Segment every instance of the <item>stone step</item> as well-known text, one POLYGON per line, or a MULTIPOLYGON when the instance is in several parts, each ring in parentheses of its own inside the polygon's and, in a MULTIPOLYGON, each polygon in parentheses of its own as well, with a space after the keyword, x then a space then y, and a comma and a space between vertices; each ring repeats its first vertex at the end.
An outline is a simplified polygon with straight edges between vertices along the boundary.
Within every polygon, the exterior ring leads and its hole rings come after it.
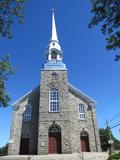
MULTIPOLYGON (((77 153, 73 153, 75 154, 62 154, 60 155, 56 154, 48 155, 44 155, 34 156, 36 155, 32 156, 26 156, 28 155, 22 156, 23 155, 19 156, 8 156, 0 157, 0 160, 81 160, 80 155, 77 153)), ((91 153, 85 152, 87 153, 83 153, 84 157, 84 160, 107 160, 108 156, 108 153, 101 153, 89 152, 91 153)))

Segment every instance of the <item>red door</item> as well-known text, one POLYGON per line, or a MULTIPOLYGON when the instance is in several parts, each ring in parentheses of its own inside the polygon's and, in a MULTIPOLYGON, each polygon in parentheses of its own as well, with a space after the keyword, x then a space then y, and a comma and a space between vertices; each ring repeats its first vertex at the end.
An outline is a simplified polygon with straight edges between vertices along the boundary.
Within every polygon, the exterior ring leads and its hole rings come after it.
POLYGON ((21 138, 20 149, 20 155, 28 155, 29 153, 29 138, 21 138))
POLYGON ((49 132, 49 154, 60 154, 61 152, 61 133, 59 132, 49 132))
POLYGON ((88 136, 81 136, 81 151, 84 152, 90 152, 89 143, 89 141, 88 136))

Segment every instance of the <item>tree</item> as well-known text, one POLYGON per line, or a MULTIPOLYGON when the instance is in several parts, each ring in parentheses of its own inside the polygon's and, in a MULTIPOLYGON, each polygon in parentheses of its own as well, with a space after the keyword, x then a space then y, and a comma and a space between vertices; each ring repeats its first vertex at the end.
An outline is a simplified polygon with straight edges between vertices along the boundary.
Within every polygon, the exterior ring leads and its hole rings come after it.
POLYGON ((100 137, 101 147, 103 151, 107 151, 107 150, 109 147, 108 142, 109 138, 109 134, 107 130, 102 128, 100 129, 99 130, 100 137))
POLYGON ((113 143, 114 141, 113 145, 115 150, 120 150, 120 141, 117 139, 112 135, 113 143))
POLYGON ((6 145, 0 148, 0 156, 4 156, 8 154, 8 142, 6 145))
POLYGON ((15 18, 17 18, 19 22, 23 22, 23 18, 24 14, 23 9, 23 5, 25 0, 0 0, 0 36, 11 38, 12 37, 11 24, 12 26, 15 20, 15 18))
MULTIPOLYGON (((89 25, 90 29, 91 28, 101 23, 101 30, 105 37, 107 44, 106 46, 107 50, 119 50, 120 48, 120 0, 91 0, 92 6, 91 13, 92 11, 93 16, 89 25)), ((120 60, 120 53, 118 53, 117 55, 116 53, 115 59, 116 61, 120 60)))
MULTIPOLYGON (((11 38, 13 34, 12 31, 11 27, 14 23, 15 19, 18 19, 19 22, 23 22, 24 10, 24 4, 25 0, 0 0, 0 37, 4 37, 11 38)), ((9 56, 5 56, 4 58, 0 60, 0 107, 5 107, 7 106, 10 99, 10 97, 7 92, 6 85, 6 83, 10 75, 14 73, 15 70, 10 62, 10 60, 9 56)))
POLYGON ((105 129, 101 128, 99 130, 100 137, 101 147, 103 151, 108 151, 106 150, 110 147, 108 143, 108 140, 110 140, 110 135, 109 134, 111 134, 111 138, 113 141, 113 145, 115 150, 120 150, 120 141, 116 139, 110 130, 109 130, 108 132, 108 128, 105 129), (110 131, 110 133, 109 132, 110 131))
POLYGON ((9 55, 5 56, 1 61, 0 59, 0 107, 5 107, 7 106, 10 99, 10 97, 8 93, 7 92, 6 87, 6 83, 10 75, 14 73, 15 71, 15 69, 11 64, 9 55))

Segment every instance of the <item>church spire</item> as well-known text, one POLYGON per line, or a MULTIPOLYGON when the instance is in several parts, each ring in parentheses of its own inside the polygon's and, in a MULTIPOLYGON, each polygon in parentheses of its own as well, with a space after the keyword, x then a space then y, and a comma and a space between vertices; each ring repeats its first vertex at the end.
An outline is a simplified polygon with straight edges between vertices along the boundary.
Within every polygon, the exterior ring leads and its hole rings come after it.
POLYGON ((55 50, 61 51, 61 49, 58 38, 57 33, 56 25, 55 20, 54 8, 53 10, 52 8, 52 33, 49 45, 50 46, 48 47, 50 52, 52 49, 57 49, 55 50))
POLYGON ((46 70, 52 69, 61 70, 65 70, 66 68, 65 64, 63 64, 62 59, 62 50, 60 45, 59 42, 57 34, 56 25, 55 20, 54 9, 52 9, 52 32, 50 41, 48 47, 46 51, 46 61, 44 65, 44 69, 48 69, 46 70))
POLYGON ((56 27, 55 18, 54 13, 54 9, 52 9, 52 32, 51 41, 55 41, 59 42, 58 39, 56 27))

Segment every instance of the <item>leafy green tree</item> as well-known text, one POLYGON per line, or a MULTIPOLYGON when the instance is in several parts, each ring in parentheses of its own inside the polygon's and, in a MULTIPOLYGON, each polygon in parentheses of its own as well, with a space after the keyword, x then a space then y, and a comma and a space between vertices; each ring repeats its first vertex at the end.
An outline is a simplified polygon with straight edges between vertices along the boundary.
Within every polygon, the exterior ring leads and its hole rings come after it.
POLYGON ((110 138, 110 137, 109 133, 110 132, 111 136, 111 138, 113 141, 113 145, 115 150, 120 150, 120 141, 115 138, 111 131, 110 131, 108 131, 108 128, 105 129, 101 128, 99 130, 100 137, 101 147, 103 151, 107 151, 107 150, 110 146, 109 147, 108 141, 110 138))
POLYGON ((15 20, 15 18, 17 18, 19 22, 23 22, 24 10, 24 1, 26 0, 0 0, 0 36, 11 38, 12 36, 11 26, 12 26, 15 20))
POLYGON ((120 150, 120 141, 117 139, 112 135, 113 143, 114 141, 113 145, 115 150, 120 150))
MULTIPOLYGON (((101 23, 101 30, 105 37, 107 43, 106 48, 109 50, 118 50, 120 52, 120 19, 120 0, 91 0, 92 6, 91 13, 92 11, 93 16, 89 25, 91 28, 101 23)), ((116 61, 120 60, 120 53, 118 53, 115 58, 116 61)))
POLYGON ((4 156, 8 154, 8 142, 6 145, 0 148, 0 156, 4 156))
POLYGON ((7 107, 8 103, 10 99, 10 97, 8 93, 7 92, 6 87, 6 83, 8 79, 11 74, 15 73, 15 69, 11 64, 10 60, 9 55, 6 56, 2 58, 4 59, 0 60, 0 107, 7 107))
POLYGON ((107 151, 107 150, 109 147, 108 142, 109 138, 109 134, 107 130, 102 128, 100 129, 99 130, 100 137, 101 147, 103 151, 107 151))
MULTIPOLYGON (((12 30, 11 28, 17 18, 20 23, 23 22, 24 12, 24 4, 25 0, 0 0, 0 37, 4 37, 11 38, 13 34, 12 30)), ((6 83, 10 75, 14 73, 15 70, 10 62, 10 60, 9 56, 5 56, 6 57, 2 57, 4 58, 0 60, 0 107, 5 107, 7 106, 10 99, 10 97, 8 93, 7 94, 6 83)))

